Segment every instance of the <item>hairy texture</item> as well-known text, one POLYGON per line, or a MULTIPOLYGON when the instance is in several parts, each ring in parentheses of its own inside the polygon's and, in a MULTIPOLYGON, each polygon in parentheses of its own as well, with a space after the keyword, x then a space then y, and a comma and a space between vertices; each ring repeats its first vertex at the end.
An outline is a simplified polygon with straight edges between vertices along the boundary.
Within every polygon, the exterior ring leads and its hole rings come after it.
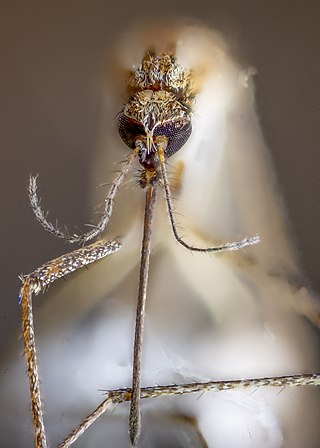
POLYGON ((185 105, 191 106, 195 95, 192 72, 179 64, 174 54, 176 50, 172 50, 173 54, 165 53, 161 55, 153 54, 149 50, 141 63, 131 74, 128 84, 128 90, 131 95, 131 90, 136 91, 148 90, 156 88, 162 91, 172 92, 182 98, 185 105))
MULTIPOLYGON (((141 399, 154 398, 195 393, 212 392, 218 392, 232 390, 238 390, 250 388, 267 387, 279 387, 320 386, 320 374, 303 374, 299 375, 290 375, 286 376, 245 379, 225 381, 212 381, 204 383, 197 383, 197 382, 186 384, 148 387, 141 388, 141 399)), ((87 416, 79 426, 74 429, 57 448, 68 448, 100 417, 108 410, 115 408, 111 406, 132 400, 132 389, 118 389, 107 392, 107 397, 91 414, 87 416)))
POLYGON ((199 252, 206 253, 215 252, 219 253, 220 252, 237 251, 249 246, 251 246, 260 243, 260 237, 256 235, 252 237, 247 237, 237 242, 229 242, 220 246, 206 247, 199 247, 191 245, 185 242, 181 237, 178 232, 176 222, 175 223, 174 211, 168 178, 166 170, 165 162, 164 158, 160 154, 160 160, 161 178, 163 182, 169 217, 173 233, 176 240, 184 247, 189 250, 193 252, 199 252))
POLYGON ((81 243, 83 244, 100 235, 106 228, 112 215, 114 199, 119 188, 129 170, 136 155, 136 151, 133 151, 128 158, 128 159, 123 165, 122 169, 116 176, 111 185, 110 191, 105 199, 105 209, 98 223, 92 226, 93 228, 89 232, 82 234, 74 234, 70 235, 67 233, 63 232, 56 226, 46 219, 47 213, 43 211, 40 200, 37 194, 37 177, 30 176, 29 185, 29 198, 31 206, 36 218, 43 228, 57 237, 65 240, 71 243, 81 243))
POLYGON ((36 448, 46 448, 47 444, 42 409, 40 385, 37 357, 36 347, 34 326, 32 308, 32 288, 27 281, 23 287, 20 294, 20 299, 22 302, 22 319, 23 325, 22 325, 27 363, 27 372, 29 380, 29 384, 31 397, 31 405, 33 417, 36 443, 36 448))
POLYGON ((47 444, 43 416, 42 409, 40 385, 37 357, 32 307, 32 293, 38 294, 41 290, 43 292, 48 286, 56 280, 69 274, 91 263, 93 263, 111 254, 120 249, 121 245, 118 241, 100 241, 93 244, 57 258, 46 263, 28 275, 20 277, 23 283, 19 296, 19 299, 22 304, 22 321, 23 333, 27 362, 27 370, 29 381, 31 400, 31 404, 35 430, 36 444, 36 448, 46 448, 47 444))

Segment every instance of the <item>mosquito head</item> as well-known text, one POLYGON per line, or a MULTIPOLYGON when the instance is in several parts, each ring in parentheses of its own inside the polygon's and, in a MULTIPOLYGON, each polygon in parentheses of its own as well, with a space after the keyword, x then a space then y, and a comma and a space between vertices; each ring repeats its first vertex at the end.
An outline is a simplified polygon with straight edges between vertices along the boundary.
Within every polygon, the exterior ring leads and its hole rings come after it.
POLYGON ((157 182, 159 176, 157 172, 159 167, 158 148, 162 146, 164 158, 170 157, 182 148, 192 133, 191 116, 191 109, 193 102, 192 76, 190 71, 185 69, 178 63, 173 55, 166 53, 159 56, 149 51, 137 69, 131 73, 131 77, 128 84, 130 95, 128 102, 119 116, 118 125, 119 134, 124 142, 132 149, 139 148, 139 162, 146 172, 141 178, 140 185, 144 188, 157 182))
POLYGON ((165 91, 158 91, 146 90, 137 93, 131 97, 129 101, 119 116, 118 127, 119 133, 123 141, 131 148, 139 147, 141 151, 140 161, 144 161, 151 153, 156 152, 157 140, 160 137, 164 137, 168 140, 165 152, 166 157, 169 157, 176 153, 186 142, 190 136, 192 131, 191 118, 191 111, 176 98, 175 94, 165 91))

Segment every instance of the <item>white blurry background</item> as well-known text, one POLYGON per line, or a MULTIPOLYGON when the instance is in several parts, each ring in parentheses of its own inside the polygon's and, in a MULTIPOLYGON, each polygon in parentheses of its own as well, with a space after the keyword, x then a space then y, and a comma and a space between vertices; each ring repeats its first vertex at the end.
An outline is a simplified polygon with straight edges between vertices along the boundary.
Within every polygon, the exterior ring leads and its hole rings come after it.
MULTIPOLYGON (((104 110, 101 86, 103 77, 108 75, 107 56, 111 54, 119 38, 134 19, 158 15, 188 16, 203 20, 225 34, 243 65, 254 65, 259 70, 255 80, 258 112, 266 142, 272 154, 277 174, 291 221, 292 238, 297 246, 308 284, 319 290, 319 281, 317 273, 317 257, 319 219, 318 138, 319 78, 319 33, 317 25, 318 6, 316 2, 309 2, 307 7, 297 2, 225 2, 188 4, 183 3, 154 5, 136 2, 110 5, 106 2, 87 2, 49 3, 37 2, 3 4, 1 8, 1 113, 1 136, 2 228, 3 242, 1 278, 2 294, 1 322, 2 352, 1 376, 6 380, 10 372, 12 359, 20 357, 22 346, 16 344, 20 334, 20 310, 16 300, 19 284, 16 275, 20 271, 29 272, 43 262, 68 250, 66 246, 41 230, 33 218, 25 198, 28 173, 40 173, 41 194, 52 215, 70 227, 87 222, 91 207, 94 157, 105 133, 117 134, 115 122, 103 123, 104 110), (16 348, 7 357, 11 344, 16 348)), ((307 446, 317 447, 316 432, 307 446)), ((26 442, 19 446, 31 446, 30 433, 26 442)), ((27 395, 28 391, 26 384, 18 387, 27 395)), ((37 298, 36 302, 50 299, 50 295, 37 298)), ((106 176, 115 167, 105 166, 106 176)), ((6 404, 1 412, 3 417, 8 410, 6 404)), ((3 429, 4 442, 9 439, 3 429)), ((123 157, 124 151, 118 155, 120 161, 123 157)), ((66 307, 65 312, 74 312, 66 307)))

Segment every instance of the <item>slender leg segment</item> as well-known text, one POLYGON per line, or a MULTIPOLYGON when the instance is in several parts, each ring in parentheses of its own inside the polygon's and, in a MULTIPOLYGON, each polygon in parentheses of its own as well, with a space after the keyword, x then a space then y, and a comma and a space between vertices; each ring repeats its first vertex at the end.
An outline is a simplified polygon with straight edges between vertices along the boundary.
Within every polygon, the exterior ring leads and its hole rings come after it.
POLYGON ((36 348, 34 324, 32 305, 32 293, 44 292, 47 287, 56 280, 85 266, 109 255, 120 249, 121 245, 118 241, 100 241, 89 246, 84 247, 46 263, 27 276, 20 276, 23 283, 19 295, 19 299, 22 304, 22 321, 23 333, 27 362, 27 369, 29 381, 31 400, 31 404, 33 416, 36 441, 36 448, 46 448, 47 444, 42 409, 40 384, 36 348))
MULTIPOLYGON (((182 395, 194 393, 213 392, 220 392, 232 390, 241 390, 249 388, 270 387, 281 387, 320 386, 320 373, 316 374, 303 374, 282 376, 258 378, 241 379, 226 381, 195 382, 187 384, 158 386, 141 388, 140 399, 182 395)), ((87 416, 79 426, 74 429, 57 448, 68 448, 100 417, 107 411, 113 410, 113 406, 131 400, 131 389, 119 389, 107 392, 107 397, 92 413, 87 416)))
POLYGON ((129 424, 129 430, 132 447, 136 447, 138 442, 141 426, 140 401, 141 358, 143 338, 145 311, 149 265, 151 246, 151 228, 152 220, 156 198, 156 187, 150 186, 146 193, 145 213, 144 217, 143 236, 141 255, 138 298, 136 314, 136 321, 134 345, 133 364, 132 391, 129 424))
POLYGON ((34 425, 36 444, 36 448, 47 448, 47 443, 42 410, 40 384, 36 349, 32 305, 32 286, 26 282, 23 287, 20 294, 20 299, 22 303, 23 334, 27 361, 27 370, 29 381, 31 399, 31 403, 34 425))

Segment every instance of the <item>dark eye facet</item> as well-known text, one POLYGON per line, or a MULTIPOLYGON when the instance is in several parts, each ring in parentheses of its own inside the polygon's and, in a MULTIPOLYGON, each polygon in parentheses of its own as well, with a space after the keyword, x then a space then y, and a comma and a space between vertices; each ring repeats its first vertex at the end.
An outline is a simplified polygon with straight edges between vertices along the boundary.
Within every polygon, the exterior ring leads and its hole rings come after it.
MULTIPOLYGON (((153 137, 163 136, 168 138, 168 143, 165 152, 166 156, 169 157, 176 153, 186 142, 190 136, 192 131, 192 125, 189 117, 182 118, 165 122, 156 126, 153 132, 153 137)), ((124 113, 121 113, 118 122, 118 129, 120 136, 127 146, 133 150, 136 146, 136 139, 140 136, 146 136, 144 125, 140 122, 128 116, 124 113)))
POLYGON ((141 135, 146 136, 145 132, 144 127, 140 122, 133 119, 127 116, 122 112, 119 117, 118 124, 118 129, 120 136, 126 145, 132 149, 134 149, 136 145, 135 144, 137 137, 141 135))
POLYGON ((190 119, 186 117, 186 118, 178 120, 173 120, 157 126, 154 131, 154 136, 164 136, 168 138, 168 143, 167 147, 165 151, 166 156, 169 157, 176 153, 186 142, 190 136, 192 131, 192 127, 190 119))

